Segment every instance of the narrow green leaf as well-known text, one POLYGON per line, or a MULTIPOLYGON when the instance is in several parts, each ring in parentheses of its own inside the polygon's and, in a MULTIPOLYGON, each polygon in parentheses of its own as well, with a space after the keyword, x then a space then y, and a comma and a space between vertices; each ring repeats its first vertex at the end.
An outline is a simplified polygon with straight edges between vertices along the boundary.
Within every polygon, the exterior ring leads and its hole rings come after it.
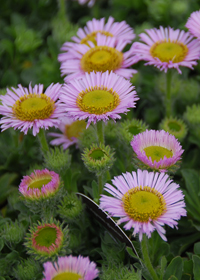
POLYGON ((200 242, 198 242, 194 244, 194 253, 198 255, 199 253, 200 255, 200 242))
POLYGON ((193 261, 193 270, 194 278, 195 280, 199 280, 200 278, 200 257, 196 255, 193 255, 192 259, 193 261))
POLYGON ((181 172, 185 180, 186 186, 188 193, 188 194, 192 199, 196 205, 199 205, 200 201, 198 194, 200 190, 200 180, 198 174, 195 170, 189 169, 183 169, 181 172))
POLYGON ((166 270, 166 272, 165 272, 163 280, 176 279, 181 280, 181 278, 183 270, 183 261, 181 257, 179 256, 174 258, 173 258, 166 270), (177 278, 169 278, 173 276, 177 278))

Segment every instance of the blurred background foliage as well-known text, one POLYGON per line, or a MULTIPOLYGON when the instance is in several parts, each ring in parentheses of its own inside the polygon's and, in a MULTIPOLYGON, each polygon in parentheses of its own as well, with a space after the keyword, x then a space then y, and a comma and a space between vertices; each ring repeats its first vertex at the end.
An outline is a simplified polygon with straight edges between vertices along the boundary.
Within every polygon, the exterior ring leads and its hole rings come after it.
MULTIPOLYGON (((27 87, 31 81, 32 85, 42 83, 46 89, 51 83, 63 83, 57 59, 62 44, 75 35, 79 27, 84 27, 87 21, 94 17, 99 18, 112 16, 119 22, 125 20, 134 30, 137 36, 146 29, 160 26, 178 28, 186 30, 185 25, 188 18, 192 12, 198 10, 200 6, 200 0, 96 0, 95 4, 91 9, 86 5, 81 6, 77 1, 67 0, 9 0, 1 2, 0 20, 0 94, 6 94, 6 87, 15 87, 19 84, 27 87)), ((199 243, 194 244, 200 240, 200 214, 196 209, 200 202, 200 185, 199 181, 200 169, 200 126, 187 117, 187 113, 194 104, 200 104, 200 64, 193 69, 182 69, 182 76, 174 71, 172 93, 173 115, 185 121, 188 126, 188 133, 182 144, 184 151, 181 168, 175 175, 174 180, 181 185, 187 198, 186 200, 189 219, 182 219, 179 225, 179 231, 168 229, 168 234, 171 245, 171 252, 168 256, 168 261, 171 261, 172 257, 182 253, 189 248, 191 252, 195 246, 196 254, 200 254, 199 243)), ((19 132, 10 129, 0 134, 0 187, 1 191, 0 202, 2 216, 13 217, 16 211, 21 211, 21 204, 11 208, 9 200, 13 203, 17 188, 23 176, 33 170, 45 167, 42 156, 39 151, 39 146, 36 138, 30 133, 26 136, 19 132)), ((164 117, 165 108, 164 104, 165 84, 165 74, 150 66, 144 66, 144 62, 140 62, 132 67, 139 71, 131 80, 140 98, 136 108, 121 118, 120 123, 135 118, 142 120, 152 129, 158 129, 161 121, 164 117)), ((110 121, 105 132, 106 144, 115 147, 115 155, 116 161, 107 180, 108 181, 114 176, 133 169, 131 147, 125 144, 123 133, 116 129, 116 125, 110 121)), ((95 176, 88 171, 81 160, 80 151, 71 146, 69 152, 72 156, 72 164, 66 175, 66 186, 74 186, 80 191, 92 196, 95 190, 95 176)), ((82 144, 94 139, 91 127, 85 136, 83 134, 82 144)), ((163 245, 160 239, 152 256, 156 256, 155 251, 162 247, 168 254, 170 244, 163 245)), ((101 249, 108 260, 111 252, 101 249)), ((197 255, 194 263, 200 263, 200 259, 197 255)), ((115 242, 113 247, 121 253, 122 248, 116 248, 115 242)), ((156 233, 152 238, 153 242, 157 239, 156 233)), ((153 260, 157 266, 159 258, 153 260)), ((96 245, 96 236, 92 242, 96 245)), ((138 36, 134 40, 140 40, 138 36)), ((105 237, 100 238, 105 241, 105 237)))

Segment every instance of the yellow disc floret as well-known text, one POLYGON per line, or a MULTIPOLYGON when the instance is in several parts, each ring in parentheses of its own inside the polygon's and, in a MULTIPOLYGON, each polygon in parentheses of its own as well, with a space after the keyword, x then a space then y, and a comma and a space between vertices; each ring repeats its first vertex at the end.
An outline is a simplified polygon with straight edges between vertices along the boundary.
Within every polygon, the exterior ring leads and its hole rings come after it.
POLYGON ((83 120, 79 121, 76 121, 74 122, 70 125, 65 125, 65 133, 68 139, 72 140, 72 137, 78 138, 79 137, 81 132, 86 128, 86 122, 83 120))
POLYGON ((100 30, 98 31, 94 31, 90 33, 85 37, 82 39, 80 43, 83 44, 89 45, 88 42, 89 41, 93 42, 95 46, 97 44, 96 41, 96 37, 97 33, 99 33, 106 36, 112 37, 114 36, 110 33, 106 31, 100 30))
POLYGON ((26 94, 18 99, 15 103, 12 108, 14 116, 18 119, 22 120, 23 121, 33 121, 39 119, 45 119, 51 116, 55 109, 55 104, 53 100, 51 98, 44 94, 37 94, 33 93, 35 94, 26 94))
POLYGON ((78 280, 82 279, 81 280, 83 279, 81 275, 73 272, 62 272, 64 273, 59 273, 59 274, 52 278, 52 280, 78 280))
POLYGON ((167 62, 172 61, 173 63, 177 63, 182 62, 185 58, 188 52, 188 47, 184 44, 182 42, 174 41, 171 42, 170 39, 167 41, 159 41, 153 44, 150 50, 151 55, 155 58, 157 58, 162 62, 167 62))
POLYGON ((158 162, 166 156, 168 158, 172 157, 173 155, 172 151, 164 147, 158 146, 150 146, 143 149, 144 150, 147 157, 149 158, 151 157, 153 163, 154 161, 158 162))
POLYGON ((47 184, 52 180, 52 177, 48 177, 50 178, 42 178, 37 180, 33 180, 28 186, 28 190, 31 189, 36 189, 36 188, 41 190, 42 187, 47 184))
POLYGON ((146 222, 157 219, 159 217, 166 212, 166 203, 164 198, 162 194, 153 188, 147 186, 143 187, 139 187, 133 188, 129 190, 129 191, 125 193, 122 199, 125 212, 127 213, 129 217, 136 221, 142 222, 146 222))
POLYGON ((120 102, 119 96, 116 92, 111 89, 110 90, 99 88, 93 88, 89 90, 86 90, 80 93, 76 101, 78 106, 82 111, 87 112, 91 114, 95 114, 100 115, 111 111, 117 107, 120 102))
POLYGON ((120 52, 116 49, 111 47, 105 46, 97 46, 93 48, 92 48, 83 55, 81 59, 81 68, 82 68, 84 72, 88 72, 89 73, 93 71, 98 72, 103 72, 115 70, 121 67, 123 59, 123 53, 120 52))

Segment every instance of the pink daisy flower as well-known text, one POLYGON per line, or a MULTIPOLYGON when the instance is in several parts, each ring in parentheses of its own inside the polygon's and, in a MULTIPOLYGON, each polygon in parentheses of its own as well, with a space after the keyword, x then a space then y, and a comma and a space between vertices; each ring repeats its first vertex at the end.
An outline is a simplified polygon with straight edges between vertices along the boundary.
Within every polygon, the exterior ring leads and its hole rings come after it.
MULTIPOLYGON (((114 18, 110 16, 108 19, 107 23, 105 23, 105 18, 97 19, 94 18, 86 23, 86 26, 83 28, 79 28, 77 34, 77 36, 73 36, 71 39, 76 43, 81 44, 87 44, 88 41, 92 41, 95 45, 96 41, 96 37, 97 33, 112 37, 116 37, 119 40, 123 40, 130 44, 135 37, 135 35, 133 30, 125 21, 119 22, 114 22, 114 18)), ((64 43, 63 48, 64 49, 65 48, 65 44, 64 43)))
POLYGON ((200 39, 200 27, 199 29, 200 25, 200 10, 198 11, 194 11, 196 12, 191 13, 190 17, 189 17, 187 22, 185 26, 189 29, 189 31, 191 34, 199 39, 200 39))
POLYGON ((196 59, 197 61, 200 56, 200 42, 192 36, 191 36, 189 32, 185 32, 178 29, 174 31, 171 27, 165 28, 161 26, 158 30, 157 28, 146 30, 146 32, 139 35, 143 42, 134 42, 131 49, 138 59, 148 61, 145 65, 153 65, 161 70, 164 70, 164 72, 171 68, 175 68, 181 74, 180 66, 188 67, 193 69, 193 65, 197 65, 196 59))
POLYGON ((113 186, 107 183, 103 189, 113 196, 102 195, 100 199, 100 207, 109 213, 112 217, 119 217, 118 224, 125 223, 124 227, 127 231, 133 228, 133 235, 139 234, 139 240, 141 241, 144 233, 150 238, 153 231, 157 230, 162 239, 166 241, 165 230, 163 227, 165 224, 171 227, 177 227, 177 222, 182 216, 186 216, 184 197, 182 191, 178 189, 180 186, 172 181, 167 174, 161 173, 148 172, 147 170, 139 170, 131 173, 127 172, 119 176, 115 177, 112 181, 113 186))
POLYGON ((48 169, 43 169, 45 170, 33 170, 35 171, 29 175, 31 176, 24 176, 19 186, 19 191, 22 195, 25 198, 31 200, 39 200, 43 198, 47 198, 53 196, 57 193, 60 188, 60 179, 58 174, 53 171, 49 171, 48 169))
POLYGON ((76 120, 81 120, 88 119, 87 129, 91 122, 95 123, 102 120, 105 121, 111 118, 115 120, 121 118, 120 113, 125 113, 129 111, 128 108, 135 108, 135 101, 139 99, 136 94, 136 91, 134 91, 134 87, 130 82, 119 76, 111 72, 110 74, 108 71, 104 73, 96 72, 98 73, 86 73, 82 79, 76 79, 72 80, 70 84, 65 84, 61 92, 60 100, 64 103, 64 107, 68 115, 76 120))
POLYGON ((79 78, 83 77, 84 73, 87 72, 89 73, 94 71, 97 72, 101 72, 112 71, 119 75, 124 77, 130 79, 133 74, 137 73, 137 71, 133 69, 126 69, 134 64, 137 60, 134 54, 130 50, 124 53, 122 51, 127 43, 123 40, 118 40, 114 37, 108 37, 99 33, 98 33, 96 37, 96 44, 88 40, 88 45, 84 44, 76 44, 68 42, 60 49, 66 52, 58 55, 58 59, 61 63, 61 70, 62 76, 67 75, 64 80, 67 82, 71 81, 74 78, 79 78))
POLYGON ((82 5, 86 4, 87 2, 88 4, 88 6, 91 7, 94 5, 95 1, 96 0, 78 0, 78 3, 82 5))
POLYGON ((153 130, 147 130, 144 132, 140 133, 133 137, 133 140, 131 141, 131 145, 135 154, 135 157, 147 167, 150 167, 151 169, 158 170, 165 173, 168 169, 173 167, 181 158, 183 151, 182 147, 175 137, 167 132, 163 130, 159 131, 153 130))
POLYGON ((98 275, 98 270, 95 263, 90 261, 88 257, 83 257, 79 255, 78 257, 73 257, 71 254, 70 256, 60 257, 58 257, 58 261, 54 263, 48 262, 47 262, 43 264, 44 268, 44 273, 43 271, 44 276, 43 280, 64 279, 85 280, 91 280, 95 279, 98 275))
POLYGON ((74 121, 72 118, 66 117, 62 119, 60 124, 58 128, 63 133, 48 133, 48 137, 49 136, 56 138, 50 141, 51 146, 52 145, 62 145, 64 150, 68 148, 70 146, 74 144, 77 146, 79 136, 81 133, 86 127, 86 123, 84 120, 78 121, 80 120, 74 121))
POLYGON ((40 128, 48 129, 48 128, 53 126, 57 127, 60 122, 59 118, 63 117, 63 113, 64 111, 62 106, 60 106, 60 102, 61 101, 57 100, 61 89, 61 85, 57 83, 56 85, 51 84, 43 94, 43 84, 36 85, 32 88, 30 83, 29 88, 25 88, 18 84, 18 88, 7 89, 6 95, 1 95, 0 98, 2 105, 0 105, 0 112, 3 116, 0 122, 2 130, 3 131, 11 127, 18 129, 27 135, 28 129, 32 129, 32 132, 35 137, 38 132, 40 128))

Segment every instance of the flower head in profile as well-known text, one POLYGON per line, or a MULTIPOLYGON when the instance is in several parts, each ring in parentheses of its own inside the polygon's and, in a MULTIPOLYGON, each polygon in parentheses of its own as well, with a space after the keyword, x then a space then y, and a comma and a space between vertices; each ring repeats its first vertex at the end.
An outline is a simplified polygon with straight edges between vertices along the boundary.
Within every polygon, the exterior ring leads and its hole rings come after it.
POLYGON ((97 72, 101 72, 112 71, 115 73, 128 79, 130 79, 133 74, 137 73, 137 71, 133 69, 129 69, 128 67, 132 66, 137 60, 130 50, 126 52, 122 52, 127 43, 123 40, 118 40, 114 37, 108 37, 99 33, 98 33, 96 37, 96 43, 89 41, 87 45, 83 44, 66 43, 62 49, 65 53, 59 54, 58 59, 61 63, 61 67, 60 67, 62 75, 65 76, 65 82, 69 82, 74 78, 80 78, 84 76, 84 73, 97 72))
POLYGON ((187 32, 179 30, 180 29, 175 30, 170 27, 164 29, 162 26, 158 30, 157 28, 146 30, 146 32, 139 35, 142 41, 133 43, 131 50, 136 56, 140 60, 144 60, 148 62, 144 65, 153 65, 161 70, 164 70, 164 72, 171 68, 175 68, 181 74, 180 66, 187 67, 193 69, 193 65, 197 65, 197 61, 200 57, 200 42, 192 36, 187 32))
POLYGON ((48 169, 43 169, 45 170, 36 170, 28 176, 28 175, 24 176, 19 186, 19 191, 24 198, 30 200, 40 200, 44 198, 48 198, 53 196, 59 191, 61 184, 60 179, 58 174, 53 171, 49 171, 48 169))
POLYGON ((75 257, 71 255, 70 256, 60 257, 58 257, 58 261, 55 263, 47 262, 43 264, 44 268, 44 273, 43 271, 44 276, 43 280, 53 280, 64 279, 83 280, 91 280, 95 279, 98 275, 98 270, 95 263, 90 261, 88 257, 83 257, 79 255, 78 257, 75 257))
POLYGON ((66 252, 67 247, 69 243, 68 231, 68 227, 63 228, 63 227, 58 221, 54 221, 52 218, 51 221, 47 223, 48 222, 39 222, 30 227, 29 232, 26 237, 26 241, 24 244, 27 249, 28 254, 35 255, 36 259, 41 259, 39 260, 45 261, 49 259, 53 260, 59 255, 65 254, 66 252))
POLYGON ((190 17, 189 17, 185 26, 189 31, 192 35, 196 37, 200 40, 200 27, 199 29, 200 23, 200 9, 199 11, 195 11, 191 13, 190 17))
POLYGON ((63 110, 60 106, 60 102, 61 101, 57 100, 61 89, 61 85, 57 83, 56 85, 51 84, 44 92, 42 84, 36 85, 32 88, 30 83, 29 88, 25 88, 20 85, 19 84, 18 88, 7 89, 7 95, 1 95, 0 98, 2 105, 0 105, 0 114, 3 116, 0 122, 2 131, 11 127, 18 129, 27 135, 28 129, 32 129, 32 132, 34 136, 38 133, 40 128, 49 129, 47 128, 57 126, 60 122, 58 118, 61 118, 63 115, 63 110))
POLYGON ((162 172, 166 172, 168 170, 172 171, 175 170, 183 152, 182 147, 175 137, 167 132, 163 130, 159 131, 153 130, 147 130, 144 132, 140 133, 135 136, 131 142, 131 145, 133 149, 136 162, 140 167, 140 162, 145 169, 149 168, 155 170, 162 172))
POLYGON ((137 172, 127 173, 121 175, 113 178, 112 182, 113 186, 107 183, 103 189, 113 196, 102 195, 100 199, 100 207, 109 213, 112 217, 119 217, 118 224, 125 223, 124 227, 127 231, 133 228, 133 235, 138 234, 141 242, 143 234, 146 234, 150 238, 153 231, 157 230, 162 239, 166 241, 165 230, 163 227, 165 224, 171 227, 177 227, 177 220, 186 215, 184 196, 178 185, 171 180, 168 175, 164 173, 152 172, 137 170, 137 172))
POLYGON ((109 120, 110 118, 114 119, 119 119, 122 117, 118 114, 129 112, 128 108, 135 108, 135 101, 139 99, 136 94, 133 87, 130 82, 119 76, 111 72, 110 74, 108 71, 104 73, 96 72, 98 73, 86 73, 82 79, 73 79, 70 84, 64 84, 60 98, 66 111, 68 116, 73 118, 76 120, 81 120, 88 119, 87 128, 91 122, 95 123, 102 120, 105 121, 109 120))
MULTIPOLYGON (((96 43, 96 37, 97 33, 103 34, 103 35, 117 38, 119 40, 123 40, 130 44, 135 37, 135 35, 133 30, 125 21, 119 22, 114 22, 114 18, 110 16, 108 19, 107 23, 105 23, 105 18, 97 19, 94 18, 86 23, 86 26, 83 28, 79 28, 78 33, 77 31, 77 36, 73 36, 71 39, 76 43, 81 44, 87 44, 89 40, 90 41, 92 41, 95 45, 96 43)), ((63 48, 66 45, 64 44, 63 48)))
POLYGON ((64 150, 68 148, 70 146, 74 144, 77 146, 78 141, 79 137, 82 132, 86 127, 86 123, 84 120, 78 121, 80 120, 74 121, 72 118, 66 117, 62 119, 60 124, 59 127, 58 127, 61 132, 62 133, 51 132, 53 133, 48 133, 48 135, 55 138, 49 142, 52 145, 62 145, 62 146, 64 150))

